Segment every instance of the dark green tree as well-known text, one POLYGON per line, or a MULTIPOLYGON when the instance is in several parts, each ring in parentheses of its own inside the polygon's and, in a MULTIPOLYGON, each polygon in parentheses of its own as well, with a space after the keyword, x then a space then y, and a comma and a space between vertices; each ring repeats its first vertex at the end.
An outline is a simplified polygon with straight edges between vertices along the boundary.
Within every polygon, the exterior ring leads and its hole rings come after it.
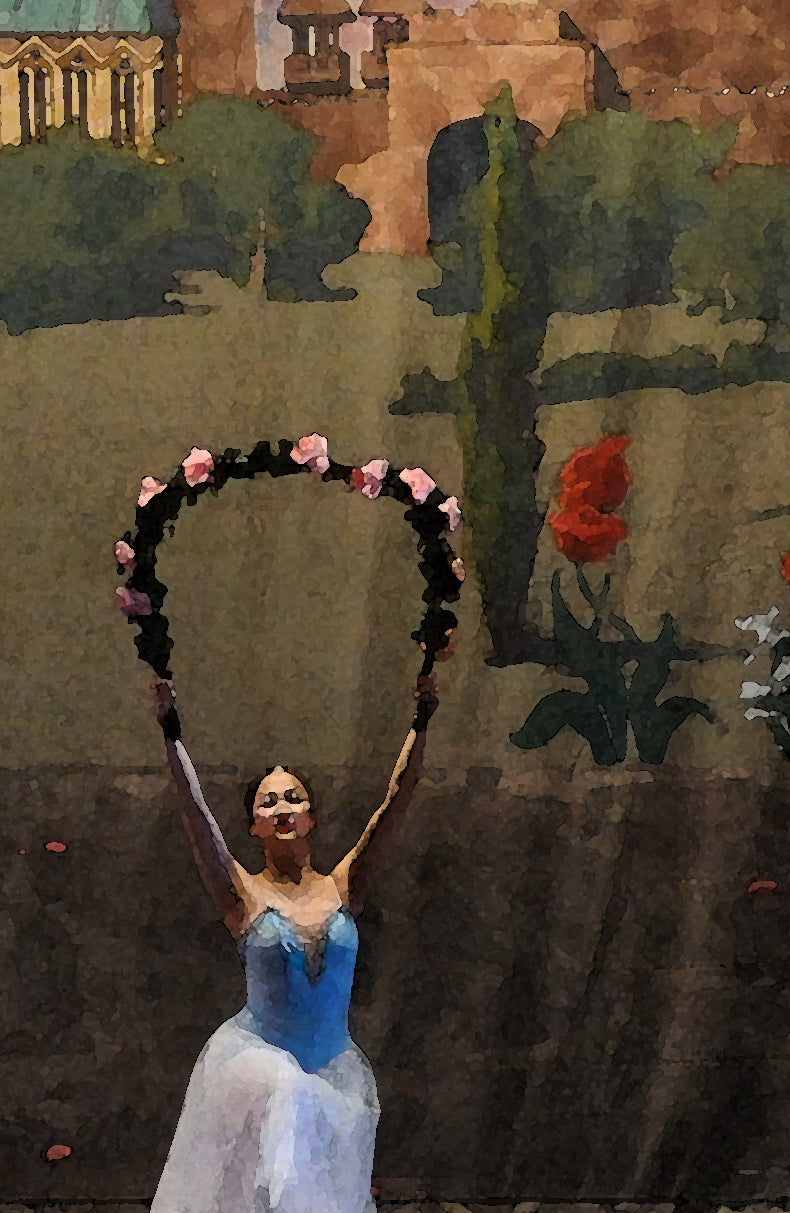
POLYGON ((266 286, 270 298, 285 301, 339 298, 343 292, 332 292, 320 279, 325 266, 342 261, 355 251, 371 215, 365 203, 350 197, 344 188, 333 182, 313 180, 309 166, 316 148, 313 136, 288 124, 282 117, 248 99, 208 98, 194 102, 179 120, 157 135, 157 146, 171 161, 171 170, 177 174, 186 221, 216 231, 236 248, 248 250, 244 268, 249 274, 249 251, 257 246, 263 226, 266 251, 266 286))
POLYGON ((80 139, 74 127, 53 131, 47 144, 5 148, 0 154, 0 205, 3 215, 3 256, 0 262, 0 316, 13 334, 35 326, 168 313, 175 310, 163 297, 173 287, 173 271, 213 269, 241 284, 249 279, 250 263, 264 224, 267 253, 267 288, 272 298, 290 300, 334 297, 320 279, 324 267, 353 253, 370 216, 367 207, 333 183, 313 181, 308 168, 314 148, 310 137, 249 100, 210 98, 188 107, 183 117, 157 135, 157 155, 144 161, 131 149, 115 149, 109 143, 80 139))
POLYGON ((412 412, 416 401, 432 411, 451 411, 456 414, 463 457, 465 510, 471 525, 471 556, 483 593, 485 616, 497 656, 507 662, 517 654, 523 633, 526 601, 542 520, 536 504, 534 475, 544 448, 534 432, 538 396, 528 376, 538 367, 537 355, 544 338, 547 318, 546 271, 530 164, 520 148, 511 90, 507 86, 485 110, 483 121, 488 167, 480 182, 467 192, 468 228, 474 231, 482 269, 480 310, 469 316, 456 379, 442 386, 427 373, 405 381, 406 398, 392 406, 394 412, 412 412))
POLYGON ((725 308, 725 319, 757 318, 765 320, 771 329, 790 325, 790 276, 787 271, 790 260, 790 171, 784 166, 742 165, 720 180, 708 179, 700 183, 699 198, 702 214, 698 223, 679 235, 672 257, 675 284, 696 299, 696 312, 714 304, 725 308))
MULTIPOLYGON (((555 390, 543 398, 536 373, 549 315, 557 311, 588 311, 670 298, 671 253, 679 234, 703 220, 707 181, 732 141, 732 129, 702 134, 680 122, 656 124, 637 114, 609 111, 567 121, 543 149, 527 151, 508 88, 486 109, 483 120, 488 169, 479 181, 466 187, 463 225, 480 266, 480 307, 468 320, 457 376, 448 386, 427 373, 405 378, 402 397, 390 407, 396 413, 452 411, 457 414, 464 459, 465 508, 471 524, 472 553, 484 598, 485 613, 498 661, 505 663, 537 651, 533 637, 525 636, 526 604, 543 516, 536 502, 535 475, 544 451, 535 429, 538 406, 567 398, 555 390)), ((688 368, 681 358, 660 367, 654 378, 661 384, 680 372, 694 383, 715 369, 714 359, 699 355, 688 368)), ((612 394, 607 358, 590 363, 594 380, 574 397, 612 394)), ((616 366, 613 383, 642 373, 641 366, 616 366)))
POLYGON ((711 132, 701 132, 680 121, 654 122, 638 112, 621 113, 610 110, 564 121, 552 139, 534 156, 533 173, 538 204, 543 218, 549 274, 549 300, 551 311, 585 312, 672 301, 672 252, 680 234, 702 223, 713 170, 724 161, 736 133, 729 124, 711 132))

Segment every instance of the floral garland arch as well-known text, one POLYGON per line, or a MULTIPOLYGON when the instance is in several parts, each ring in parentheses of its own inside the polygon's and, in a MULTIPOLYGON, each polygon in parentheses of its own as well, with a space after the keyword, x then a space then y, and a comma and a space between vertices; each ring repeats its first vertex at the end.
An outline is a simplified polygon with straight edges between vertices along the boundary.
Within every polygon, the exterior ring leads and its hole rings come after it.
POLYGON ((257 443, 248 455, 229 447, 216 459, 208 450, 193 448, 176 473, 166 482, 150 475, 143 478, 136 511, 136 534, 129 531, 114 544, 119 575, 126 575, 125 586, 116 590, 118 604, 130 623, 140 628, 134 639, 140 659, 149 664, 161 679, 173 678, 168 662, 173 645, 167 617, 162 608, 168 589, 156 575, 157 553, 166 531, 171 535, 182 504, 194 505, 207 490, 215 495, 231 480, 251 479, 265 472, 274 478, 307 472, 324 482, 339 481, 371 500, 388 496, 407 506, 404 517, 417 533, 421 573, 427 583, 421 599, 427 604, 420 627, 412 635, 424 652, 421 675, 428 676, 438 655, 448 648, 450 634, 457 625, 457 617, 443 606, 457 600, 464 575, 463 561, 455 555, 443 532, 455 530, 462 518, 456 497, 447 497, 423 469, 395 469, 385 459, 374 459, 362 467, 341 464, 329 458, 327 439, 314 433, 297 441, 280 440, 275 451, 267 440, 257 443))

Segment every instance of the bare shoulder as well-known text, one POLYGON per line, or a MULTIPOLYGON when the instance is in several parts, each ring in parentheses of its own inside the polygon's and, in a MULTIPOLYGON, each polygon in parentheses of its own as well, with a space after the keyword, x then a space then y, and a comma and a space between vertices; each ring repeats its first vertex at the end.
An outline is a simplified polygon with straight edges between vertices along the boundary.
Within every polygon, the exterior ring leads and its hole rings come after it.
POLYGON ((261 895, 259 878, 247 871, 235 858, 232 862, 232 875, 236 900, 235 906, 223 919, 224 924, 235 939, 240 938, 260 911, 261 895))
POLYGON ((330 877, 335 886, 343 907, 348 909, 350 898, 350 872, 352 857, 348 854, 331 872, 330 877))

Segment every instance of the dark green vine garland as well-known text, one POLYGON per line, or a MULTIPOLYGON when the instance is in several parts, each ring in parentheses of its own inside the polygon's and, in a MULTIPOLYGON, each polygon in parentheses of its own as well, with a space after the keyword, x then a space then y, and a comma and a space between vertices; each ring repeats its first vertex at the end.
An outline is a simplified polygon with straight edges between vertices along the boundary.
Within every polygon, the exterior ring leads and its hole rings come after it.
MULTIPOLYGON (((161 609, 168 589, 156 576, 157 552, 167 530, 171 536, 183 501, 192 507, 207 490, 214 495, 230 480, 250 479, 265 472, 274 477, 304 474, 305 466, 294 461, 292 454, 297 444, 281 439, 275 452, 267 441, 260 442, 245 456, 239 449, 227 448, 220 457, 213 457, 213 470, 207 483, 189 485, 183 467, 136 512, 136 535, 128 530, 121 541, 131 552, 127 560, 118 563, 118 574, 127 574, 126 589, 117 593, 127 598, 124 608, 129 624, 136 624, 140 631, 134 638, 140 659, 149 664, 160 678, 172 678, 168 662, 173 645, 167 617, 161 609)), ((427 584, 421 598, 427 605, 420 627, 410 635, 425 648, 421 674, 430 675, 437 653, 447 647, 449 634, 457 625, 457 618, 442 604, 458 601, 461 576, 454 571, 455 554, 442 533, 448 527, 448 515, 439 508, 450 499, 435 486, 422 504, 415 504, 409 485, 399 478, 401 469, 388 467, 377 496, 391 497, 408 507, 404 515, 418 535, 419 569, 427 584)), ((323 481, 341 481, 353 489, 352 477, 361 473, 357 467, 338 463, 328 458, 328 469, 320 474, 323 481)))

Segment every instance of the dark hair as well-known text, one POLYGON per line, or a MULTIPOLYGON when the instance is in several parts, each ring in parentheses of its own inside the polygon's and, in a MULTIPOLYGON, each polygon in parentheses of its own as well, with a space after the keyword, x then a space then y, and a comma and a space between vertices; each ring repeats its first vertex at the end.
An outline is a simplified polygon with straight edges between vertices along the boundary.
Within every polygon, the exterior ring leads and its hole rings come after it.
MULTIPOLYGON (((266 768, 265 772, 249 782, 244 794, 244 805, 250 825, 254 824, 254 805, 256 793, 262 781, 276 770, 276 765, 266 768)), ((290 767, 280 767, 283 771, 297 779, 304 788, 307 794, 311 812, 315 813, 315 798, 313 790, 309 782, 301 773, 290 767)))

